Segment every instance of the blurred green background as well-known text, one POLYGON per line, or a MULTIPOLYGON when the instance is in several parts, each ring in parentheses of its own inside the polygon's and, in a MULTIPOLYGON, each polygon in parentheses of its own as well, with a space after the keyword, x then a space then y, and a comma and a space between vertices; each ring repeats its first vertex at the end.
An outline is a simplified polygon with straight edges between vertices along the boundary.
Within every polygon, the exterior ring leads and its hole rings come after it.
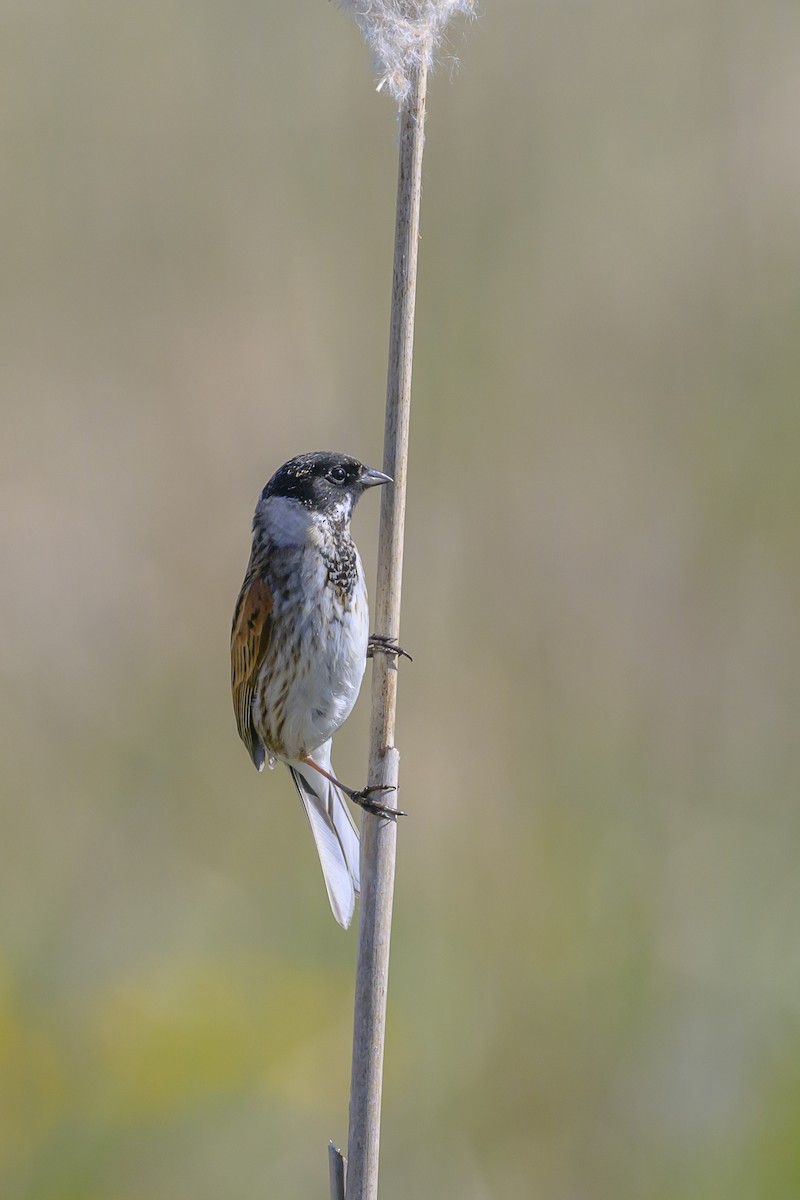
MULTIPOLYGON (((485 2, 479 20, 450 38, 461 69, 441 68, 430 90, 405 580, 400 720, 403 788, 384 1113, 383 1197, 794 1200, 800 1195, 799 583, 800 427, 800 8, 787 0, 485 2)), ((397 127, 353 25, 330 2, 5 0, 0 17, 2 164, 0 539, 2 845, 0 849, 0 1192, 5 1200, 245 1200, 327 1195, 326 1140, 345 1140, 356 938, 333 924, 308 830, 286 772, 257 777, 236 735, 228 690, 228 623, 247 557, 252 506, 265 479, 292 453, 330 446, 381 464, 397 127)), ((365 774, 365 699, 336 741, 336 769, 354 782, 365 774)), ((372 580, 379 506, 370 497, 354 525, 372 580)))

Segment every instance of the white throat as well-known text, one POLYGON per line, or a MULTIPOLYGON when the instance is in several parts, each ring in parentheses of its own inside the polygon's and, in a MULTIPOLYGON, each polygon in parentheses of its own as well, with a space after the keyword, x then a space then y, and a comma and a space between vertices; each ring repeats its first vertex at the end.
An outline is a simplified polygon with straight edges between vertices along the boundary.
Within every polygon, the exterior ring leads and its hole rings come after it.
POLYGON ((351 496, 346 496, 324 516, 305 507, 296 499, 272 495, 259 503, 259 518, 262 526, 276 547, 298 547, 312 543, 319 544, 325 537, 324 529, 330 529, 330 524, 343 526, 348 528, 353 506, 351 496))

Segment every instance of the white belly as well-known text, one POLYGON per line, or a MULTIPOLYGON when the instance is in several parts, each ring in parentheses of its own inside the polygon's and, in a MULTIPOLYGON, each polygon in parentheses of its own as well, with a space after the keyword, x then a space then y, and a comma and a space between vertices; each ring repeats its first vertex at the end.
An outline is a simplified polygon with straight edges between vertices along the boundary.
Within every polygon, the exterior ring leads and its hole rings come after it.
POLYGON ((354 595, 350 612, 342 622, 330 616, 320 621, 314 640, 316 652, 304 671, 298 673, 287 704, 287 718, 283 733, 283 741, 289 750, 300 748, 309 753, 328 740, 340 727, 352 711, 359 693, 365 669, 368 638, 368 618, 365 589, 359 589, 354 595))
POLYGON ((358 581, 351 597, 343 602, 326 583, 324 566, 315 555, 306 558, 302 591, 304 603, 299 607, 288 602, 275 611, 273 637, 281 643, 283 652, 275 657, 293 666, 265 681, 265 691, 256 698, 255 724, 264 733, 267 749, 285 758, 297 760, 314 751, 336 732, 350 714, 357 698, 365 670, 369 630, 368 603, 361 562, 358 558, 358 581), (265 728, 264 713, 282 712, 282 721, 265 728))

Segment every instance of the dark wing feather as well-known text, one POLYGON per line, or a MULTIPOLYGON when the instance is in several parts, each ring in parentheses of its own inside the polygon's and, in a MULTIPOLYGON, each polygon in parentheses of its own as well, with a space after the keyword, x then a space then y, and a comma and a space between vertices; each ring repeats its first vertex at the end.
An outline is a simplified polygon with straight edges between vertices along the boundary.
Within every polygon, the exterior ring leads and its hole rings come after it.
POLYGON ((254 726, 252 712, 252 701, 260 670, 268 649, 273 625, 272 616, 273 601, 269 587, 262 575, 250 564, 235 608, 231 636, 231 678, 233 701, 239 734, 258 770, 264 769, 265 749, 254 726))

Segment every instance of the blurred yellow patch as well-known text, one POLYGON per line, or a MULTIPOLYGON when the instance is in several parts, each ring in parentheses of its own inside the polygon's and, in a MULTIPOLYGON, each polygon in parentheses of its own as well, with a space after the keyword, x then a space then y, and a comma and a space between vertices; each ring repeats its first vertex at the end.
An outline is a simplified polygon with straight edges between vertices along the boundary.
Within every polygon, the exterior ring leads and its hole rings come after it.
POLYGON ((25 1015, 9 981, 0 974, 0 1162, 12 1156, 23 1156, 44 1137, 63 1112, 67 1098, 64 1066, 55 1039, 34 1020, 25 1015))
POLYGON ((109 993, 99 1005, 96 1020, 102 1094, 97 1098, 105 1111, 124 1121, 165 1115, 214 1098, 264 1086, 301 1107, 315 1103, 320 1085, 319 1058, 328 1042, 331 1026, 350 1013, 350 986, 346 977, 323 971, 302 971, 284 964, 230 963, 163 964, 147 977, 136 978, 109 993))

